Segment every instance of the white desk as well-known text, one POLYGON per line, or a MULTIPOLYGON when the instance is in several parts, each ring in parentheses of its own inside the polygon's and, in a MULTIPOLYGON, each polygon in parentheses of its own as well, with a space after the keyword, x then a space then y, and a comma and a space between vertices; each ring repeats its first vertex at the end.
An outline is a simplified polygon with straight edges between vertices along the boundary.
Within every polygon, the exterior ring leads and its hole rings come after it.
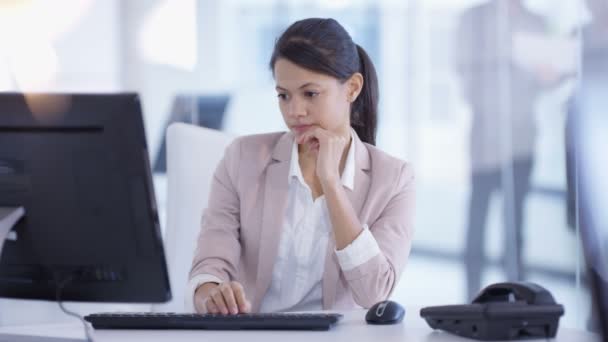
MULTIPOLYGON (((386 342, 406 342, 410 341, 425 342, 472 341, 439 331, 433 331, 419 315, 419 309, 406 310, 406 318, 403 323, 395 325, 381 326, 368 325, 364 320, 365 310, 359 310, 344 312, 345 318, 329 331, 244 331, 166 330, 127 330, 98 330, 94 331, 95 342, 111 341, 116 342, 133 342, 140 341, 153 342, 157 341, 182 342, 191 341, 252 342, 256 341, 271 342, 314 342, 363 341, 386 342)), ((43 336, 84 337, 82 324, 58 325, 11 327, 0 328, 0 333, 16 333, 38 334, 43 336)), ((556 339, 550 341, 601 342, 600 337, 589 332, 560 328, 556 339)))

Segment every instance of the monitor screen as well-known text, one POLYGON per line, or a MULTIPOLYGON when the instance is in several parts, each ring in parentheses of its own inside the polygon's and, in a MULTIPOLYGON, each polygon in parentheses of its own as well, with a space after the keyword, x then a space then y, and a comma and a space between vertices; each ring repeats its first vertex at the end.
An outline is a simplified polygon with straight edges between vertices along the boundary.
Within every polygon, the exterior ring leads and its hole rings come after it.
POLYGON ((140 102, 136 94, 30 94, 0 93, 0 209, 23 208, 25 213, 13 226, 9 236, 4 242, 0 258, 0 296, 7 297, 55 300, 56 284, 71 276, 72 281, 63 290, 62 299, 76 301, 143 302, 164 302, 170 299, 170 290, 152 182, 140 102))

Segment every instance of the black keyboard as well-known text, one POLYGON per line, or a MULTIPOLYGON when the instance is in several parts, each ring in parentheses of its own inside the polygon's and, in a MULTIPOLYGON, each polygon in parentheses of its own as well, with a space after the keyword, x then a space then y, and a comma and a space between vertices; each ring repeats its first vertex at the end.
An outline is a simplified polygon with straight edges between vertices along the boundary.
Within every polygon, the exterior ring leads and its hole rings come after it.
POLYGON ((342 318, 342 314, 324 313, 260 313, 231 315, 209 314, 163 313, 96 313, 84 317, 86 321, 90 322, 95 329, 198 329, 221 330, 259 329, 272 330, 328 330, 342 318))

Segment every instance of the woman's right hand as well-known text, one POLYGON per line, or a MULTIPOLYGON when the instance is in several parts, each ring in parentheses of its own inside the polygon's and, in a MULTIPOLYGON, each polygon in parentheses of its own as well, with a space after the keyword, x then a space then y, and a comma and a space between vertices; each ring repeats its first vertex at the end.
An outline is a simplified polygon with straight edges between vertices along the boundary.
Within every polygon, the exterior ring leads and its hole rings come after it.
POLYGON ((251 304, 247 299, 243 287, 239 282, 233 281, 220 284, 211 282, 205 283, 198 287, 195 293, 195 308, 197 312, 201 312, 228 314, 249 313, 251 310, 251 304))

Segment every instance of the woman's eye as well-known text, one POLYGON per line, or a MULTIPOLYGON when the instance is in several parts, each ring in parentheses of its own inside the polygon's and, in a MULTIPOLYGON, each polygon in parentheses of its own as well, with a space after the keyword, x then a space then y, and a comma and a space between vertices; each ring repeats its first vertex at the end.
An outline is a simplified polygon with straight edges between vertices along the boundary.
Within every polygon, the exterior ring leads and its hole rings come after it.
POLYGON ((310 97, 315 97, 320 94, 317 92, 311 91, 307 91, 306 93, 305 91, 305 96, 310 97))
POLYGON ((285 100, 287 97, 287 95, 283 93, 280 93, 276 96, 281 100, 285 100))

